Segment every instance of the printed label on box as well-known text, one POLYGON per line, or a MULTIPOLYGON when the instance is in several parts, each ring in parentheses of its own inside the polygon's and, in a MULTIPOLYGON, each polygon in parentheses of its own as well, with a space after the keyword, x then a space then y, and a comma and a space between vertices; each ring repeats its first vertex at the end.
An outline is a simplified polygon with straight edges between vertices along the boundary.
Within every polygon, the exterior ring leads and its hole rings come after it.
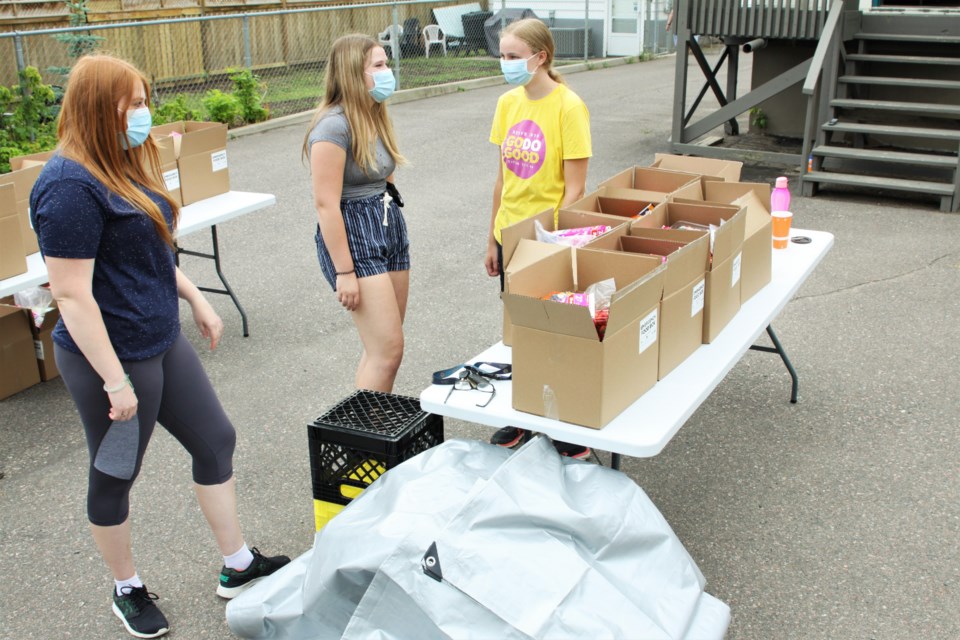
POLYGON ((695 285, 692 291, 691 317, 695 316, 703 310, 705 298, 705 278, 695 285))
POLYGON ((643 353, 647 348, 656 343, 658 328, 658 309, 655 309, 640 321, 639 353, 643 353))
POLYGON ((225 149, 211 153, 212 171, 215 172, 221 171, 228 168, 227 153, 225 149))
POLYGON ((35 352, 35 357, 39 360, 45 360, 44 355, 44 349, 43 344, 41 340, 34 340, 35 352))
POLYGON ((178 169, 174 168, 163 173, 163 179, 167 190, 172 191, 180 188, 180 178, 178 169))
POLYGON ((741 271, 741 264, 742 252, 737 254, 733 261, 732 270, 731 287, 735 286, 740 279, 741 271))

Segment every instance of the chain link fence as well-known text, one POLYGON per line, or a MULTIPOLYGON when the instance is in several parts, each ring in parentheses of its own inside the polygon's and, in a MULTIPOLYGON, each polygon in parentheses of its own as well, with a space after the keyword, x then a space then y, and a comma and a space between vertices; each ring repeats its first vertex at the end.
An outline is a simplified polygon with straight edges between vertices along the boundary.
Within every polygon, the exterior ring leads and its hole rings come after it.
MULTIPOLYGON (((46 84, 60 88, 72 63, 86 51, 107 51, 130 61, 150 77, 156 107, 171 106, 172 119, 185 116, 210 120, 209 95, 215 90, 225 94, 235 90, 235 71, 249 69, 256 77, 256 89, 271 118, 311 110, 322 95, 325 58, 334 40, 344 33, 366 33, 377 39, 387 50, 400 90, 499 75, 499 31, 506 23, 530 14, 547 22, 557 45, 557 65, 605 56, 605 0, 559 0, 515 5, 504 0, 465 2, 412 1, 305 8, 107 24, 91 23, 74 27, 0 33, 0 84, 11 86, 18 83, 18 72, 28 66, 38 68, 46 84)), ((669 49, 673 38, 664 33, 666 0, 637 0, 626 11, 635 15, 637 35, 654 34, 646 50, 660 54, 669 49)))

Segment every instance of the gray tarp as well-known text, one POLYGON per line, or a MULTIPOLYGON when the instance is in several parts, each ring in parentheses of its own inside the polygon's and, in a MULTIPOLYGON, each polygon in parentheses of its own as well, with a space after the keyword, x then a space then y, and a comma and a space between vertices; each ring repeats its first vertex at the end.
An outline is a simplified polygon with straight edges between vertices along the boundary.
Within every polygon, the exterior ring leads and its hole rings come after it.
POLYGON ((450 440, 388 471, 317 533, 313 549, 227 604, 227 621, 233 632, 244 638, 444 639, 449 638, 722 638, 729 622, 729 607, 703 591, 704 578, 661 514, 641 489, 622 473, 597 465, 560 458, 546 438, 537 437, 516 452, 474 441, 450 440))

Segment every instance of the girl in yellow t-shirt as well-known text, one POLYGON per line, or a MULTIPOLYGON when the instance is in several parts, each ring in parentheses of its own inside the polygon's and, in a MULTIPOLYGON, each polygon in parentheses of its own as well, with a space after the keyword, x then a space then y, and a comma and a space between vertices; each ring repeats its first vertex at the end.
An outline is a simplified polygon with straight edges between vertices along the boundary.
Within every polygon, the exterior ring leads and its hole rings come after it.
MULTIPOLYGON (((489 140, 500 148, 485 266, 489 276, 500 276, 501 291, 503 284, 501 229, 551 208, 555 211, 583 197, 589 159, 592 154, 588 109, 582 100, 566 86, 562 78, 552 67, 555 46, 546 24, 537 19, 525 19, 511 23, 502 31, 500 41, 501 67, 507 82, 517 86, 499 98, 489 140)), ((490 442, 510 448, 524 440, 526 431, 515 427, 505 427, 494 434, 490 442)), ((589 448, 556 442, 560 454, 581 458, 589 455, 589 448)))

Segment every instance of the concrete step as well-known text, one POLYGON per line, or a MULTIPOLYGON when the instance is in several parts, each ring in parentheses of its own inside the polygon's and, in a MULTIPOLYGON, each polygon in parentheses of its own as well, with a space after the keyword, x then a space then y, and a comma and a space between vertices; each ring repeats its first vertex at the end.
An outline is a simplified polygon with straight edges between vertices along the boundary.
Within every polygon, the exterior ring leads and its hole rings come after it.
POLYGON ((835 184, 866 187, 877 190, 893 190, 926 193, 941 196, 952 196, 955 187, 951 184, 917 180, 910 180, 864 175, 817 171, 804 174, 802 180, 826 184, 835 184))
POLYGON ((916 78, 906 78, 880 77, 857 75, 846 75, 838 77, 838 82, 850 84, 866 84, 920 88, 953 89, 960 89, 960 81, 916 78))
POLYGON ((945 57, 883 54, 859 54, 855 53, 845 56, 848 61, 862 62, 895 63, 910 64, 933 65, 960 65, 960 57, 945 57))
POLYGON ((941 129, 887 125, 845 122, 838 122, 834 124, 822 124, 822 129, 827 132, 840 132, 895 136, 912 137, 943 140, 960 141, 960 129, 941 129))
POLYGON ((919 43, 952 44, 960 44, 960 36, 950 35, 918 34, 876 33, 859 32, 853 35, 854 39, 862 40, 894 42, 919 43))
POLYGON ((955 117, 960 118, 960 105, 948 104, 870 100, 854 99, 833 99, 830 104, 835 108, 880 110, 904 113, 913 113, 926 115, 955 117))
POLYGON ((812 154, 818 156, 857 160, 866 160, 891 163, 919 165, 930 167, 950 168, 957 169, 959 161, 957 156, 940 155, 886 150, 857 148, 827 145, 821 145, 812 149, 812 154))

